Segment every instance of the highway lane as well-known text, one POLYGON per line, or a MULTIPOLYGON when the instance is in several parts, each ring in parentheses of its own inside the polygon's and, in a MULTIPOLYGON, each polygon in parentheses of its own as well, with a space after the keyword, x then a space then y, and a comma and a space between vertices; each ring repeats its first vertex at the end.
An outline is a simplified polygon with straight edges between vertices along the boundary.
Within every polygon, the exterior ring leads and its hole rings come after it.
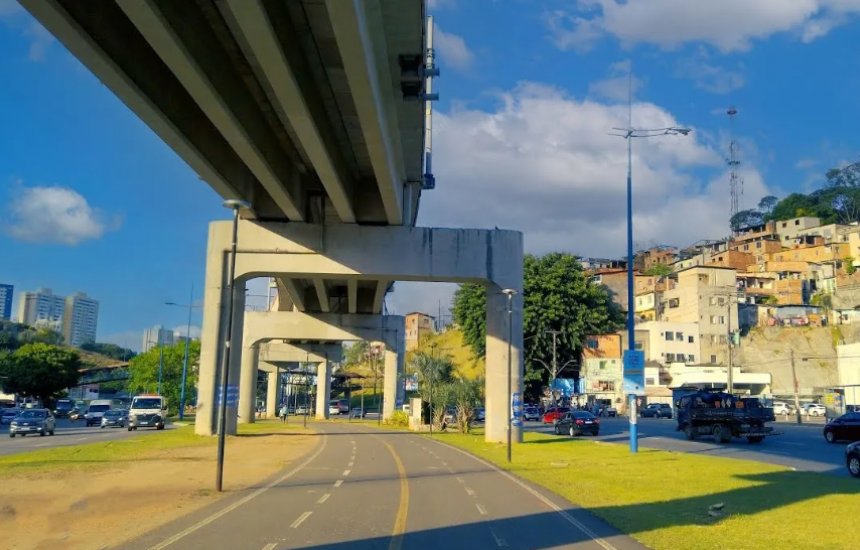
MULTIPOLYGON (((782 434, 766 438, 761 444, 750 444, 744 439, 734 439, 729 444, 716 444, 711 436, 702 436, 693 441, 688 441, 682 433, 676 430, 676 421, 669 419, 639 418, 639 446, 679 452, 695 453, 750 460, 790 467, 800 471, 810 471, 843 476, 849 476, 844 465, 844 450, 846 443, 830 444, 825 441, 822 434, 823 420, 816 420, 800 425, 789 422, 777 422, 772 424, 775 431, 782 434)), ((601 418, 601 434, 595 439, 610 443, 626 444, 629 440, 628 421, 626 417, 613 418, 601 418)), ((552 434, 552 426, 529 422, 527 430, 552 434)))
MULTIPOLYGON (((98 426, 87 427, 83 421, 73 422, 67 419, 57 419, 56 427, 54 436, 27 435, 26 437, 17 436, 13 438, 8 437, 8 425, 4 424, 0 430, 0 455, 6 455, 50 448, 121 439, 134 435, 139 436, 155 433, 155 430, 142 429, 132 432, 124 428, 106 428, 102 429, 98 426)), ((174 425, 168 424, 164 429, 172 429, 174 425)))
MULTIPOLYGON (((303 462, 256 489, 240 492, 121 546, 129 549, 222 548, 273 550, 288 548, 366 549, 557 548, 624 550, 643 547, 585 512, 558 497, 535 488, 466 453, 425 437, 402 432, 380 431, 366 425, 339 422, 313 424, 320 436, 316 447, 303 462)), ((226 479, 229 485, 229 447, 226 479)))

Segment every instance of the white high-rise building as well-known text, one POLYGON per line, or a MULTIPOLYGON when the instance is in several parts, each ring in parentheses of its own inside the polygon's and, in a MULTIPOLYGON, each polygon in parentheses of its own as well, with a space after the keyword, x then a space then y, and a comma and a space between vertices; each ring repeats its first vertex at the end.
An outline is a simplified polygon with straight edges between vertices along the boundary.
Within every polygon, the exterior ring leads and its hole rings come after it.
POLYGON ((63 332, 66 344, 77 347, 85 343, 95 343, 98 318, 99 302, 83 293, 79 292, 65 298, 65 307, 63 325, 63 332))
POLYGON ((58 332, 62 332, 65 307, 65 300, 63 296, 54 295, 50 289, 41 288, 34 292, 22 292, 19 299, 17 321, 27 325, 40 328, 44 327, 49 328, 58 332))
POLYGON ((156 326, 146 329, 143 335, 141 351, 144 353, 161 344, 165 346, 169 346, 174 344, 174 330, 166 329, 159 325, 156 326))

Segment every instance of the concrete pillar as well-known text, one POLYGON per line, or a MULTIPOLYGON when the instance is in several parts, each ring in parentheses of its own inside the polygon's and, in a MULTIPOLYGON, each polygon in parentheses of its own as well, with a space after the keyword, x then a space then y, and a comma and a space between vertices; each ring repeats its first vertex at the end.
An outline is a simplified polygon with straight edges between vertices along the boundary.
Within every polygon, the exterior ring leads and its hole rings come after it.
MULTIPOLYGON (((198 379, 198 396, 195 425, 195 432, 200 435, 212 435, 217 432, 218 420, 217 396, 220 391, 222 380, 220 370, 227 336, 225 332, 227 321, 226 313, 227 307, 227 261, 229 257, 229 236, 226 242, 223 236, 223 224, 216 223, 210 224, 205 280, 203 320, 201 335, 201 350, 198 379)), ((231 386, 238 386, 241 354, 245 296, 245 284, 243 279, 234 283, 233 304, 233 340, 234 344, 231 355, 230 377, 227 383, 231 386)), ((235 433, 236 419, 236 406, 228 407, 226 433, 230 434, 235 433)))
POLYGON ((266 418, 275 418, 278 416, 280 403, 280 397, 279 393, 280 389, 280 369, 275 366, 275 370, 268 372, 267 385, 266 418))
POLYGON ((329 418, 329 403, 331 392, 331 364, 327 361, 320 362, 317 367, 316 406, 316 419, 321 420, 329 418))
POLYGON ((384 370, 383 393, 383 419, 388 419, 396 409, 397 391, 397 387, 400 376, 400 371, 399 366, 402 362, 401 355, 396 349, 389 349, 387 346, 384 353, 384 370))
POLYGON ((259 356, 259 347, 257 344, 244 348, 242 356, 239 395, 239 400, 238 421, 241 423, 254 423, 256 415, 256 401, 257 379, 259 356))
MULTIPOLYGON (((507 442, 507 425, 511 412, 511 395, 507 392, 508 370, 508 336, 509 332, 507 306, 508 297, 502 293, 499 286, 492 284, 487 286, 486 341, 486 411, 485 440, 495 442, 507 442)), ((511 392, 522 394, 523 389, 522 356, 522 297, 521 286, 515 289, 519 292, 513 299, 512 329, 513 335, 512 341, 511 392)), ((522 442, 522 429, 513 426, 512 442, 522 442)))

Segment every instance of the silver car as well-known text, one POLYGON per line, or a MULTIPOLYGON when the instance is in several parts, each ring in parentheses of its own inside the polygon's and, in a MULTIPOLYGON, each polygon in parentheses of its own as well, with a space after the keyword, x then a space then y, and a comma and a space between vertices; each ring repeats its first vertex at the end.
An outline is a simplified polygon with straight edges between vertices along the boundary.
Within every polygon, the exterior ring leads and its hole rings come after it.
POLYGON ((54 435, 55 425, 55 419, 52 413, 47 409, 26 409, 13 419, 10 424, 9 434, 12 439, 17 435, 23 435, 38 433, 41 437, 47 434, 54 435))

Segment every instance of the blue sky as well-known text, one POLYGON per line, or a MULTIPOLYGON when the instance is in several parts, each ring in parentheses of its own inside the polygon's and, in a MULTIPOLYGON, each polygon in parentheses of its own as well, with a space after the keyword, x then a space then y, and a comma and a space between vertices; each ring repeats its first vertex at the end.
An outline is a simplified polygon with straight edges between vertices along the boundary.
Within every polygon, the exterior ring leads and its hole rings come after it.
MULTIPOLYGON (((743 207, 753 207, 763 195, 815 190, 827 169, 860 157, 860 0, 721 1, 708 4, 683 0, 480 1, 436 0, 429 3, 437 24, 436 49, 442 76, 435 83, 440 95, 434 125, 434 166, 438 187, 423 198, 419 224, 523 229, 529 252, 564 250, 584 255, 617 256, 623 254, 623 219, 626 154, 624 140, 607 135, 611 127, 626 124, 627 67, 634 73, 634 127, 681 125, 695 129, 690 137, 659 138, 633 144, 637 243, 682 244, 726 235, 729 203, 725 154, 729 133, 726 107, 736 105, 735 134, 742 147, 743 207)), ((12 1, 0 0, 0 241, 0 282, 15 284, 16 292, 47 286, 64 295, 81 289, 101 301, 99 339, 138 347, 142 328, 158 323, 173 327, 184 324, 185 311, 161 305, 167 300, 186 302, 190 285, 202 286, 207 222, 227 216, 214 192, 98 81, 12 1)), ((395 312, 421 308, 435 312, 438 300, 448 301, 451 286, 401 285, 388 302, 395 312)))

